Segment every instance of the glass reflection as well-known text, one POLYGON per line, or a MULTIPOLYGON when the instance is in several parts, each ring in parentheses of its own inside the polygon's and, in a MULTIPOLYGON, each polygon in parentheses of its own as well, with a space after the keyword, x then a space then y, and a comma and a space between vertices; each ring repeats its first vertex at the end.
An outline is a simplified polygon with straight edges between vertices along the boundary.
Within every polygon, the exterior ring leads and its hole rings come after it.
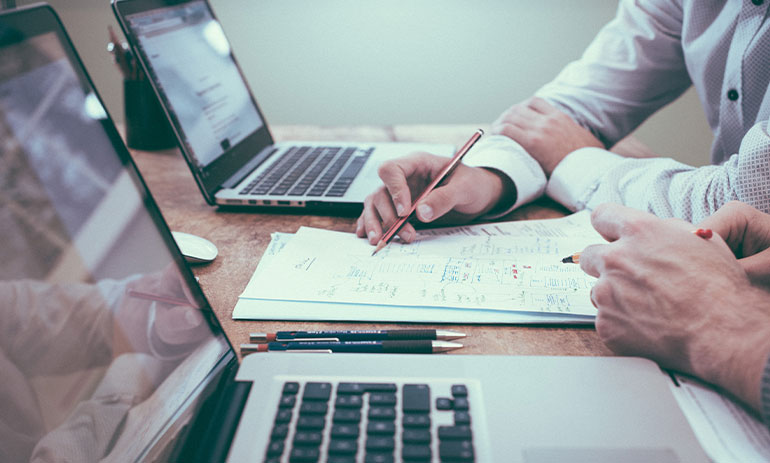
POLYGON ((0 390, 0 461, 130 461, 140 458, 175 414, 185 407, 194 391, 227 351, 227 344, 212 323, 212 313, 200 309, 144 205, 145 200, 121 162, 104 128, 103 108, 81 76, 75 72, 57 36, 51 32, 0 48, 0 238, 0 390))

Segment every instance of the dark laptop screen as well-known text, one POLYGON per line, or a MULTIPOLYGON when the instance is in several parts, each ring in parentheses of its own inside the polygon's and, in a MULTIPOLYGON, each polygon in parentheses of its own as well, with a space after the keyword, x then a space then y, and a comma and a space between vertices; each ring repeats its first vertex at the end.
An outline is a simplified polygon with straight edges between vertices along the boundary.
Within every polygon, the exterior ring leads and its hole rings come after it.
POLYGON ((264 125, 231 53, 230 45, 219 23, 214 19, 205 1, 194 2, 127 15, 125 19, 145 57, 151 73, 181 131, 188 153, 193 160, 193 167, 202 170, 264 125))
POLYGON ((132 461, 143 458, 146 451, 188 406, 203 382, 231 351, 203 297, 174 247, 153 203, 135 173, 109 119, 48 8, 38 8, 0 17, 0 262, 0 461, 132 461))

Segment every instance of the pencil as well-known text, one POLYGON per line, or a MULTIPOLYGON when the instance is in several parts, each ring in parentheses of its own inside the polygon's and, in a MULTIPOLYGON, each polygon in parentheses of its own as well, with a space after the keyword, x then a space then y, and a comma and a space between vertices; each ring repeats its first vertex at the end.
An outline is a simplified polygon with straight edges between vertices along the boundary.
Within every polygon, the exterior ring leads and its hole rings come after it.
POLYGON ((462 159, 484 133, 483 129, 478 129, 462 147, 460 148, 449 162, 412 204, 407 214, 401 217, 387 230, 378 243, 372 255, 373 256, 388 244, 403 226, 414 212, 419 202, 423 199, 443 181, 448 178, 453 171, 460 163, 462 159))
POLYGON ((561 260, 562 263, 571 263, 578 264, 580 259, 580 252, 577 252, 570 256, 566 257, 561 260))

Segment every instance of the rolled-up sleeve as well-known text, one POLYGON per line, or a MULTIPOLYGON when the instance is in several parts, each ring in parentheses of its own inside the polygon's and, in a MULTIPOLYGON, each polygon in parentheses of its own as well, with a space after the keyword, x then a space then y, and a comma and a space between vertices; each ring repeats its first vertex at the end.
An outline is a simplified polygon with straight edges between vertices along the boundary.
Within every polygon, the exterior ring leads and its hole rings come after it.
POLYGON ((600 31, 580 59, 567 65, 555 79, 535 93, 569 115, 579 124, 590 131, 609 148, 632 131, 654 112, 681 95, 691 84, 681 43, 683 16, 681 3, 670 0, 652 0, 648 1, 622 0, 615 18, 600 31))

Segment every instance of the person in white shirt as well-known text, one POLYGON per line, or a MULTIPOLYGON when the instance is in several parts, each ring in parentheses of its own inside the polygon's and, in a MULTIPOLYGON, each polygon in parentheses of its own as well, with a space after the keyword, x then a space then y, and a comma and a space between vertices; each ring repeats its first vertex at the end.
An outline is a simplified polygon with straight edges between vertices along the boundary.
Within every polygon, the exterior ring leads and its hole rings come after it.
MULTIPOLYGON (((621 0, 616 18, 600 31, 581 59, 570 64, 551 82, 539 90, 533 98, 509 108, 493 125, 493 134, 486 137, 472 150, 447 184, 435 190, 418 204, 416 216, 421 221, 463 222, 482 216, 497 217, 546 193, 570 210, 591 209, 604 202, 617 202, 664 217, 677 217, 696 223, 729 201, 737 200, 770 213, 770 30, 770 0, 621 0), (691 84, 695 87, 715 137, 711 153, 712 166, 694 168, 667 158, 629 158, 607 151, 656 111, 682 94, 691 84)), ((357 225, 357 234, 376 244, 385 228, 408 210, 412 200, 444 165, 447 159, 423 153, 384 164, 379 171, 384 184, 367 198, 357 225)), ((406 243, 415 239, 415 229, 407 223, 398 234, 406 243)))

